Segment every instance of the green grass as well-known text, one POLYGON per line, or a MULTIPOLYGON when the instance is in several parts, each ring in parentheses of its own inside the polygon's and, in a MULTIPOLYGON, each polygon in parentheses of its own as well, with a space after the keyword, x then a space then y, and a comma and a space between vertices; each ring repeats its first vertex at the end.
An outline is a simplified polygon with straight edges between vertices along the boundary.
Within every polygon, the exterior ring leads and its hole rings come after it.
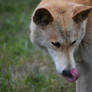
POLYGON ((0 92, 75 92, 75 83, 69 83, 65 80, 59 75, 57 74, 53 63, 50 57, 45 53, 41 51, 33 45, 32 44, 30 41, 29 34, 29 26, 32 12, 39 2, 41 0, 1 0, 0 3, 0 92))

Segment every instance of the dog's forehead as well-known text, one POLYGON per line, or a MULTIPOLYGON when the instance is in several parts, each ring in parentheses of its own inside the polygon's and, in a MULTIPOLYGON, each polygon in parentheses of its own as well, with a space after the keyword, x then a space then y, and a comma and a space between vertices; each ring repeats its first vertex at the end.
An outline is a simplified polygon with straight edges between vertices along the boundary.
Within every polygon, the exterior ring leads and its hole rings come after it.
MULTIPOLYGON (((62 22, 63 23, 62 17, 64 17, 65 21, 67 21, 67 23, 71 22, 72 16, 72 5, 68 4, 70 3, 62 0, 56 0, 58 1, 52 0, 44 0, 39 4, 38 8, 46 8, 48 11, 49 9, 49 11, 53 17, 55 21, 62 22)), ((67 25, 67 24, 66 23, 66 25, 67 25)))
POLYGON ((67 11, 68 11, 70 4, 68 2, 61 0, 56 0, 58 1, 54 0, 44 0, 39 4, 38 8, 41 7, 49 9, 51 12, 55 13, 56 12, 61 14, 67 11))
POLYGON ((65 30, 62 28, 62 25, 59 24, 58 23, 53 24, 53 26, 49 26, 49 28, 47 27, 47 31, 46 32, 48 32, 48 35, 49 35, 50 40, 52 40, 52 41, 55 40, 55 41, 60 41, 61 43, 63 43, 68 41, 68 42, 72 42, 73 41, 76 40, 76 37, 77 37, 77 32, 74 30, 74 28, 71 28, 71 30, 65 30), (50 29, 49 28, 50 28, 50 29))
MULTIPOLYGON (((54 0, 44 0, 40 3, 39 7, 42 7, 47 8, 54 18, 54 29, 55 27, 56 31, 60 31, 61 35, 62 33, 61 37, 63 34, 64 38, 68 39, 72 39, 74 35, 74 30, 72 16, 71 18, 72 14, 72 6, 67 2, 62 0, 58 0, 57 2, 54 0)), ((50 27, 51 29, 51 26, 50 27)))

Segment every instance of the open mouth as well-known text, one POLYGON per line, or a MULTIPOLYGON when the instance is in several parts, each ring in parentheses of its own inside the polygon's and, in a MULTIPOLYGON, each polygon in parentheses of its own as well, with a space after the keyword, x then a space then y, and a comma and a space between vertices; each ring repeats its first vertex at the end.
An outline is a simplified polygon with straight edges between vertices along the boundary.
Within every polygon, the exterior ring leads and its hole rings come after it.
POLYGON ((76 81, 79 77, 80 75, 80 74, 77 69, 72 69, 69 73, 69 71, 66 72, 65 70, 63 73, 64 78, 69 81, 72 82, 76 81))

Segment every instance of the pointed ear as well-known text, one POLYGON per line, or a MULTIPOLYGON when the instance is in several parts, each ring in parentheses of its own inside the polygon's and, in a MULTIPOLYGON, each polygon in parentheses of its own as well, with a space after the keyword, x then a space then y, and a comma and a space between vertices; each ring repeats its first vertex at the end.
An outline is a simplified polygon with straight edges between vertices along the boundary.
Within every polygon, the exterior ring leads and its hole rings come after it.
POLYGON ((73 17, 72 17, 74 21, 78 23, 78 22, 82 22, 83 21, 88 17, 88 15, 92 9, 92 6, 79 6, 75 8, 73 13, 73 17))
POLYGON ((48 12, 50 11, 44 8, 39 8, 41 9, 37 9, 33 17, 33 19, 34 23, 40 26, 46 26, 53 21, 53 18, 50 12, 48 12))

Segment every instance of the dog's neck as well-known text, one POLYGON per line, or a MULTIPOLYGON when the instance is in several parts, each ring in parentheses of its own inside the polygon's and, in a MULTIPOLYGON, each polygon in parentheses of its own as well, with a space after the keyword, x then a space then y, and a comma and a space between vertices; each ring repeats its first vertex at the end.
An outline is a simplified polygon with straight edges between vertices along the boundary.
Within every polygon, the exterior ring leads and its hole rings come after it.
POLYGON ((77 67, 79 68, 80 73, 80 77, 77 82, 76 85, 76 92, 91 92, 92 90, 92 86, 91 88, 92 84, 92 45, 89 45, 84 43, 84 44, 81 45, 79 49, 79 52, 77 54, 78 57, 77 57, 80 62, 79 62, 77 67))
MULTIPOLYGON (((76 84, 76 92, 91 92, 92 90, 92 86, 91 88, 92 84, 92 11, 89 15, 87 23, 86 34, 83 40, 83 43, 80 45, 79 50, 77 53, 78 59, 78 61, 81 61, 78 63, 79 71, 80 69, 80 74, 81 74, 79 79, 76 84)), ((92 0, 73 0, 78 2, 79 1, 85 1, 81 3, 83 4, 86 5, 92 5, 92 0), (87 2, 86 4, 84 3, 87 2)))
POLYGON ((80 72, 81 75, 79 80, 77 81, 76 88, 76 92, 91 92, 92 90, 92 86, 91 88, 92 82, 92 26, 91 28, 92 24, 92 18, 91 20, 92 16, 92 12, 91 12, 88 18, 88 19, 87 23, 88 21, 87 25, 86 34, 83 40, 83 44, 82 42, 79 48, 79 49, 78 53, 77 51, 78 61, 80 61, 78 64, 78 65, 80 72))

